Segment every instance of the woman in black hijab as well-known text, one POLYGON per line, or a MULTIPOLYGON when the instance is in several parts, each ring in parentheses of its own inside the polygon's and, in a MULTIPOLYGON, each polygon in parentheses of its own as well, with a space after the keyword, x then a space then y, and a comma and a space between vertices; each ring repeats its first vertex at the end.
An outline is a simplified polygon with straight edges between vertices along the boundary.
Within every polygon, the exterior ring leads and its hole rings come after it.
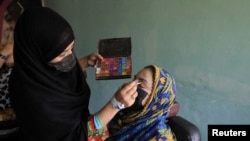
MULTIPOLYGON (((9 89, 13 104, 20 127, 20 132, 19 139, 23 141, 82 141, 87 140, 88 133, 87 124, 88 117, 90 116, 88 108, 90 93, 90 89, 83 76, 83 70, 89 66, 93 66, 96 60, 103 58, 98 54, 91 54, 81 58, 77 59, 73 50, 74 40, 75 38, 71 27, 67 21, 61 16, 49 8, 43 7, 26 9, 17 21, 14 34, 14 60, 15 64, 10 79, 10 84, 9 89)), ((115 101, 109 102, 97 113, 102 121, 104 127, 116 113, 122 108, 131 106, 134 102, 134 99, 137 95, 137 87, 136 82, 132 81, 123 85, 114 95, 115 101)))

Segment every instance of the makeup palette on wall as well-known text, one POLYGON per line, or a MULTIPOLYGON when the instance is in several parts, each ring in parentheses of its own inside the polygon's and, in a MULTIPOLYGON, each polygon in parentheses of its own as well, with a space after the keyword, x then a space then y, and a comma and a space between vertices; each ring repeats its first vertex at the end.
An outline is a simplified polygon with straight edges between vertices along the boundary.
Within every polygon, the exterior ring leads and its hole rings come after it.
POLYGON ((101 61, 97 62, 96 74, 96 78, 97 80, 110 79, 114 79, 131 78, 132 63, 131 54, 131 38, 129 37, 125 37, 123 38, 116 38, 102 39, 99 41, 98 48, 98 53, 100 54, 105 58, 101 61))

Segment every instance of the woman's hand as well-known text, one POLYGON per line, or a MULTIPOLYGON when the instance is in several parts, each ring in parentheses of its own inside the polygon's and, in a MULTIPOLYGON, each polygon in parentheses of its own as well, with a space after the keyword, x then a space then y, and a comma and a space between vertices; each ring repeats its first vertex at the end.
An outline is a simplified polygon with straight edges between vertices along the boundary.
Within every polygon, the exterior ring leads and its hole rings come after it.
POLYGON ((1 52, 1 54, 7 56, 7 57, 12 55, 13 53, 13 46, 14 46, 12 42, 10 42, 6 44, 3 48, 1 52))
POLYGON ((0 69, 4 63, 9 67, 12 67, 14 65, 13 52, 13 46, 14 46, 12 42, 10 42, 6 44, 3 48, 0 53, 5 56, 7 57, 5 61, 3 60, 1 60, 0 65, 0 69))
MULTIPOLYGON (((138 94, 137 91, 137 81, 131 81, 131 82, 123 84, 121 88, 118 90, 116 92, 114 96, 115 96, 116 100, 123 104, 124 104, 125 107, 129 107, 133 105, 138 94)), ((106 126, 109 121, 116 115, 119 110, 118 109, 113 107, 113 105, 111 101, 109 101, 98 113, 102 121, 102 125, 105 126, 106 126)))
POLYGON ((121 88, 117 90, 115 94, 115 98, 121 103, 125 105, 125 107, 129 107, 133 105, 138 94, 137 91, 137 81, 133 81, 128 83, 123 84, 121 88))
POLYGON ((102 61, 103 59, 103 58, 100 54, 96 53, 92 53, 88 55, 80 58, 78 60, 81 67, 83 71, 86 70, 87 67, 92 66, 90 67, 95 67, 97 60, 102 61))

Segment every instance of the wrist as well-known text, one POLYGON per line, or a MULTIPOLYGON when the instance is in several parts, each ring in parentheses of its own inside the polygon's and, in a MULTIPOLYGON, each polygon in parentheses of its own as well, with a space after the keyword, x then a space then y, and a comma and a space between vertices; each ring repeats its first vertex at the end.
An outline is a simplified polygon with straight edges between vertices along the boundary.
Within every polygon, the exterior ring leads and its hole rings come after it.
POLYGON ((115 97, 116 96, 113 96, 110 102, 111 102, 113 108, 120 110, 125 108, 125 105, 117 100, 115 97))
POLYGON ((82 57, 78 59, 78 61, 81 67, 82 71, 85 71, 87 68, 88 67, 87 60, 86 56, 84 57, 82 57))
POLYGON ((98 113, 93 116, 94 122, 96 129, 100 129, 103 128, 103 124, 98 113))

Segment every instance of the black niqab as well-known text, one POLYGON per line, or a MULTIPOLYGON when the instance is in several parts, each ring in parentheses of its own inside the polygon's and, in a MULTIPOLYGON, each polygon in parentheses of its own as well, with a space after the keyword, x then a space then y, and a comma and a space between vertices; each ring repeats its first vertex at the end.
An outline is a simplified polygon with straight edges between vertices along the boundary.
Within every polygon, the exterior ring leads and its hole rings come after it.
POLYGON ((62 72, 56 70, 47 63, 59 55, 74 39, 74 35, 71 27, 65 19, 57 13, 50 9, 45 7, 40 7, 38 8, 26 9, 17 21, 14 34, 14 60, 15 64, 10 79, 9 89, 13 104, 13 106, 20 124, 20 140, 31 141, 82 141, 87 140, 87 118, 89 114, 88 108, 90 91, 88 86, 84 78, 78 63, 70 72, 62 72))

